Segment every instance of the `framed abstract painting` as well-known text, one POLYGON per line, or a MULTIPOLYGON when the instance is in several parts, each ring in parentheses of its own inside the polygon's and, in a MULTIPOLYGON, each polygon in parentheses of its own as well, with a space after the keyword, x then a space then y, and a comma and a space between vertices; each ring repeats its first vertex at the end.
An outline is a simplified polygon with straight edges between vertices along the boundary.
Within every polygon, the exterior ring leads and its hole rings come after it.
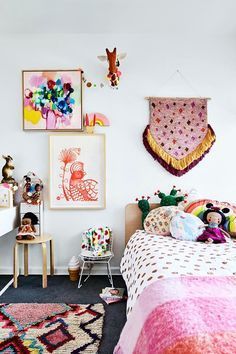
POLYGON ((105 134, 65 134, 56 134, 49 136, 50 142, 50 207, 53 209, 100 209, 105 208, 106 201, 105 184, 105 134))
POLYGON ((82 70, 78 69, 76 70, 52 70, 48 71, 42 70, 38 70, 30 71, 26 70, 22 72, 23 104, 23 126, 24 130, 74 131, 83 131, 82 104, 82 70))

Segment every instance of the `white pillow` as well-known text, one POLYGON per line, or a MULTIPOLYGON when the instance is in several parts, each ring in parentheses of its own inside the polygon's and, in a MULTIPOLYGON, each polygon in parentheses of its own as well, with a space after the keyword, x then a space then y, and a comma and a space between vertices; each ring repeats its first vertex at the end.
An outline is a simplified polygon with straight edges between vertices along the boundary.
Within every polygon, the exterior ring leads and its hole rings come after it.
POLYGON ((173 237, 180 240, 194 241, 203 233, 204 229, 204 224, 201 220, 201 219, 192 214, 187 213, 183 212, 180 212, 172 218, 170 222, 170 232, 172 236, 173 237))

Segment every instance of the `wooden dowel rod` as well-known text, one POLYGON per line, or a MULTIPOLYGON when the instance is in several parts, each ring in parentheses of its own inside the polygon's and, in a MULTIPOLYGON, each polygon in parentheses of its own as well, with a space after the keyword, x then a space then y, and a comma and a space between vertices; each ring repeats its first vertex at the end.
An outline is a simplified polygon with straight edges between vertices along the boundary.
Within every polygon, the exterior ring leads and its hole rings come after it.
POLYGON ((211 100, 211 98, 209 97, 200 97, 202 96, 198 97, 171 97, 155 96, 151 96, 149 97, 145 97, 146 100, 153 99, 158 99, 156 98, 165 99, 197 99, 195 98, 202 99, 211 100))

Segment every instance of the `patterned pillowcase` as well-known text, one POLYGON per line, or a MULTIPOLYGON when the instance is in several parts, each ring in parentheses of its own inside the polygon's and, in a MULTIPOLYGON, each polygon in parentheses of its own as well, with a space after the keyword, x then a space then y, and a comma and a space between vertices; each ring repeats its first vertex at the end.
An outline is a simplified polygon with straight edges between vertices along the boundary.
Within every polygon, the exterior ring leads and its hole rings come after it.
POLYGON ((169 236, 170 234, 170 220, 179 212, 179 208, 176 206, 162 206, 164 207, 159 207, 155 209, 151 210, 145 219, 144 224, 144 228, 147 233, 151 233, 153 234, 165 236, 169 236))
POLYGON ((187 213, 183 212, 179 212, 176 216, 173 217, 170 223, 170 230, 172 237, 173 237, 180 240, 192 241, 196 241, 196 240, 202 233, 204 229, 204 223, 197 216, 187 213))
POLYGON ((184 210, 186 213, 190 213, 198 217, 202 220, 204 211, 207 209, 206 206, 207 203, 211 203, 215 206, 220 208, 221 209, 225 207, 229 208, 230 210, 229 214, 226 215, 226 222, 223 226, 223 227, 231 236, 236 237, 236 206, 228 203, 226 202, 221 202, 213 200, 205 199, 200 199, 202 200, 197 200, 192 202, 186 206, 184 210))

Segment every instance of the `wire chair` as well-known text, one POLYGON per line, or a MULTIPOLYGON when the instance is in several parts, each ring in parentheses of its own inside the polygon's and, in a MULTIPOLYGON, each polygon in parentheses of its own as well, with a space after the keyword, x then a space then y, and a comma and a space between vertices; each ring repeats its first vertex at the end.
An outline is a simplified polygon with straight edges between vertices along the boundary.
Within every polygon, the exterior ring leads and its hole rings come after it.
POLYGON ((107 273, 109 281, 112 287, 114 287, 113 284, 112 272, 111 271, 110 262, 114 255, 112 249, 113 238, 112 235, 112 230, 107 227, 102 228, 91 228, 84 232, 82 236, 82 243, 81 252, 79 256, 82 262, 82 264, 79 281, 78 288, 82 288, 82 278, 84 270, 85 264, 89 264, 89 272, 87 276, 84 280, 85 283, 90 276, 92 270, 93 264, 98 263, 105 263, 107 267, 107 273), (109 237, 102 245, 101 243, 104 239, 100 240, 99 244, 98 238, 95 245, 93 241, 95 233, 98 237, 99 232, 104 235, 106 231, 109 235, 109 237))

